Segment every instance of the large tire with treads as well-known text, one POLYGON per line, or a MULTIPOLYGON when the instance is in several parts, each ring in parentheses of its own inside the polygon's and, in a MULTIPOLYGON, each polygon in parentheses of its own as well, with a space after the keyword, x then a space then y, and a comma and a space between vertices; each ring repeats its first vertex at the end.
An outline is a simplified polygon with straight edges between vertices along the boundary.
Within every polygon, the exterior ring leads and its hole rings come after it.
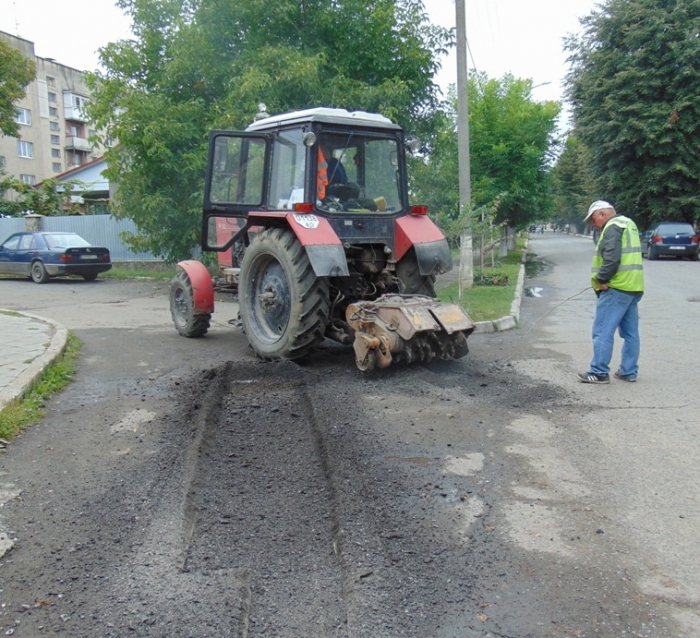
POLYGON ((401 283, 403 288, 400 292, 402 294, 416 294, 423 295, 435 298, 436 294, 434 289, 435 277, 431 275, 425 276, 420 273, 415 251, 412 247, 401 260, 396 264, 396 275, 401 283))
POLYGON ((299 359, 313 351, 322 340, 329 321, 329 295, 327 283, 315 275, 305 250, 291 230, 286 228, 269 228, 258 233, 246 251, 241 267, 239 282, 239 305, 241 321, 249 343, 258 356, 266 360, 299 359))
POLYGON ((190 338, 196 338, 204 336, 207 332, 210 326, 211 314, 194 314, 194 295, 190 278, 184 270, 179 270, 171 283, 169 300, 172 319, 175 326, 180 335, 190 338))

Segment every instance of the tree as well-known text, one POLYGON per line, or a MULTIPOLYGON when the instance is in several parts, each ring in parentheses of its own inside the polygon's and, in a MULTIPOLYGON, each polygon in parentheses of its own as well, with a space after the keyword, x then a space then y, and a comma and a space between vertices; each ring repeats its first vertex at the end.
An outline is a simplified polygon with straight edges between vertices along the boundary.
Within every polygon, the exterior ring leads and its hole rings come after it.
POLYGON ((34 79, 36 71, 35 63, 0 39, 0 134, 12 137, 19 137, 19 126, 15 120, 17 109, 15 103, 26 96, 26 86, 34 79))
MULTIPOLYGON (((500 80, 490 79, 484 74, 473 74, 469 81, 470 143, 473 210, 485 207, 495 211, 495 224, 507 222, 512 226, 521 227, 550 207, 549 171, 557 146, 555 135, 559 104, 555 102, 536 102, 531 99, 532 82, 507 75, 500 80)), ((427 160, 414 166, 413 193, 432 209, 437 211, 441 226, 459 218, 459 195, 457 165, 456 96, 453 90, 449 95, 450 108, 445 115, 439 132, 434 136, 427 160)))
POLYGON ((568 39, 566 46, 570 53, 571 70, 567 80, 567 89, 572 104, 576 134, 591 151, 598 192, 597 197, 609 199, 620 212, 633 216, 642 227, 660 219, 684 219, 691 222, 698 218, 700 211, 700 105, 700 75, 696 72, 700 65, 700 2, 696 0, 607 0, 582 21, 583 35, 568 39))
POLYGON ((15 192, 16 197, 11 200, 0 197, 0 214, 12 216, 18 216, 27 212, 47 216, 67 215, 77 213, 78 205, 72 201, 72 195, 73 187, 83 185, 77 180, 61 182, 55 179, 48 179, 35 186, 26 183, 17 178, 0 173, 0 193, 10 190, 15 192))
POLYGON ((119 185, 113 214, 133 219, 141 234, 130 241, 138 249, 149 249, 171 261, 189 256, 199 239, 207 132, 215 128, 242 128, 252 121, 261 101, 274 113, 317 105, 378 111, 413 129, 429 129, 438 105, 437 88, 431 79, 439 67, 435 56, 451 44, 451 33, 429 24, 421 0, 311 0, 300 3, 296 0, 229 0, 121 0, 119 6, 132 16, 135 39, 110 44, 101 51, 101 62, 106 71, 89 77, 92 94, 89 115, 119 145, 108 152, 108 177, 119 185))
POLYGON ((581 222, 589 205, 596 197, 596 189, 591 168, 592 164, 589 151, 573 132, 567 138, 564 145, 564 150, 558 158, 552 172, 554 196, 554 212, 559 221, 565 223, 572 223, 582 227, 581 222))

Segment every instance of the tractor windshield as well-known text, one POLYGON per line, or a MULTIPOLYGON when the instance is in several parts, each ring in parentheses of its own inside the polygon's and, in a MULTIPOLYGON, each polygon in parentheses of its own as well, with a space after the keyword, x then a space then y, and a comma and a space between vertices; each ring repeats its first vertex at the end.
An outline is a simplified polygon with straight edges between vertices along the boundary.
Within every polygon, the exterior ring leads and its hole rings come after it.
POLYGON ((316 187, 317 205, 321 210, 331 213, 344 211, 357 212, 395 212, 402 208, 399 174, 399 146, 396 138, 355 133, 321 132, 316 145, 316 187))

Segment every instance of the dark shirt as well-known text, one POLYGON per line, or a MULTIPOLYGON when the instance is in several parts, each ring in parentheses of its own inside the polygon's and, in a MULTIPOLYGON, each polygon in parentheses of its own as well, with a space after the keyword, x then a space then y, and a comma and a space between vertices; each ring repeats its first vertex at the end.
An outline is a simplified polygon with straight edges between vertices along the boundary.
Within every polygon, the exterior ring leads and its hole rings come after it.
POLYGON ((341 162, 336 157, 331 157, 327 162, 328 184, 344 184, 348 182, 347 174, 341 162))
POLYGON ((600 231, 604 231, 601 242, 598 246, 603 262, 596 277, 600 283, 607 283, 618 271, 620 264, 622 252, 622 236, 624 229, 617 225, 609 223, 615 217, 611 217, 600 231))

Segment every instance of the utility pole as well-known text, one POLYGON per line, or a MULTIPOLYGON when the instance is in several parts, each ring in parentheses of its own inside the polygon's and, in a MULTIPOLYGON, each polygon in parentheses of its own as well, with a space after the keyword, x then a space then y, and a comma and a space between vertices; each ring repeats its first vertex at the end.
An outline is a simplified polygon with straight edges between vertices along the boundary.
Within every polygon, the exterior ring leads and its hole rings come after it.
POLYGON ((466 21, 465 0, 455 0, 456 8, 457 98, 458 106, 457 120, 458 146, 459 200, 460 220, 466 220, 466 227, 461 231, 460 252, 459 295, 461 300, 463 290, 471 288, 474 280, 473 265, 473 253, 470 212, 471 208, 470 146, 469 137, 468 71, 468 57, 466 31, 466 21))

